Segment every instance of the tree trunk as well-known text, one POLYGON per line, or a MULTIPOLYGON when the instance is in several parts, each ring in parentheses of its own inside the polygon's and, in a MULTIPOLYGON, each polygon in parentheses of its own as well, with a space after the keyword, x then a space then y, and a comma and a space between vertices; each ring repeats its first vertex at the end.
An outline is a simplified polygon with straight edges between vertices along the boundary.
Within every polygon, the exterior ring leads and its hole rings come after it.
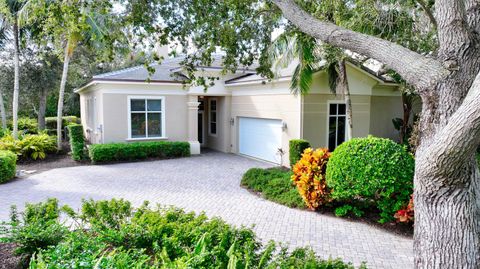
POLYGON ((12 105, 13 125, 13 135, 14 139, 18 139, 18 116, 19 94, 19 39, 19 35, 18 18, 15 17, 14 20, 13 30, 14 40, 14 80, 13 101, 12 105))
POLYGON ((339 70, 339 85, 337 86, 341 87, 343 96, 346 104, 346 112, 347 124, 346 133, 347 139, 349 139, 353 138, 353 117, 351 99, 348 82, 346 68, 346 64, 345 60, 341 60, 338 64, 339 70))
POLYGON ((37 118, 38 120, 39 129, 42 130, 46 129, 45 128, 45 121, 46 107, 47 99, 48 89, 44 87, 41 91, 40 96, 39 106, 37 118))
POLYGON ((58 150, 62 150, 62 128, 63 128, 62 124, 63 108, 65 88, 66 84, 69 66, 69 62, 71 57, 71 52, 72 54, 70 40, 68 40, 65 49, 64 62, 62 75, 59 94, 57 110, 57 146, 58 150))
POLYGON ((1 123, 2 129, 6 129, 7 127, 7 123, 5 107, 4 102, 3 96, 3 92, 1 88, 0 89, 0 109, 1 123))

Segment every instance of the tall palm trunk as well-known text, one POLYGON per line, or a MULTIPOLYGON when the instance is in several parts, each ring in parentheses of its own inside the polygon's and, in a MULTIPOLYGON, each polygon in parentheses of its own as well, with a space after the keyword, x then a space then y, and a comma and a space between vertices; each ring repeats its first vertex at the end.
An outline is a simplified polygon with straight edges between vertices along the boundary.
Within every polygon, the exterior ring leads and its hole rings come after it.
POLYGON ((346 133, 347 139, 351 139, 353 136, 353 117, 351 99, 348 82, 346 68, 346 64, 345 59, 342 59, 342 60, 338 62, 339 72, 339 84, 338 86, 342 89, 342 93, 346 104, 346 112, 347 124, 346 133))
POLYGON ((44 130, 45 128, 45 119, 46 109, 47 97, 48 91, 46 87, 43 87, 41 90, 40 97, 38 113, 38 125, 40 130, 44 130))
POLYGON ((4 104, 3 93, 2 89, 0 87, 0 109, 1 123, 2 129, 6 129, 7 128, 7 124, 6 113, 4 104))
POLYGON ((14 19, 13 31, 14 39, 14 81, 13 102, 12 106, 13 122, 13 135, 14 139, 18 139, 18 115, 19 93, 19 39, 19 34, 18 19, 16 16, 14 19))
POLYGON ((71 58, 72 52, 71 42, 72 41, 68 40, 65 49, 64 62, 62 75, 61 80, 59 95, 57 110, 57 146, 58 150, 62 150, 62 124, 63 108, 65 88, 66 84, 69 66, 69 62, 71 58))

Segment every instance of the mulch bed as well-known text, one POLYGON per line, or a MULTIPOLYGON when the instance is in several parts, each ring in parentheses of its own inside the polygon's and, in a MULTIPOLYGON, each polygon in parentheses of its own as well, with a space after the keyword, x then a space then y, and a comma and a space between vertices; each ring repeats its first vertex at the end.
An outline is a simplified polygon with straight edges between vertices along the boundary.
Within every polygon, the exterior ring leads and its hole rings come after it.
POLYGON ((56 154, 48 154, 46 158, 42 160, 19 160, 17 164, 17 170, 34 171, 38 173, 50 170, 52 169, 69 167, 89 165, 92 164, 88 161, 78 162, 73 160, 70 155, 64 152, 60 152, 56 154))
POLYGON ((16 256, 14 253, 17 246, 15 243, 0 243, 0 269, 19 269, 26 268, 28 264, 28 259, 24 256, 16 256))

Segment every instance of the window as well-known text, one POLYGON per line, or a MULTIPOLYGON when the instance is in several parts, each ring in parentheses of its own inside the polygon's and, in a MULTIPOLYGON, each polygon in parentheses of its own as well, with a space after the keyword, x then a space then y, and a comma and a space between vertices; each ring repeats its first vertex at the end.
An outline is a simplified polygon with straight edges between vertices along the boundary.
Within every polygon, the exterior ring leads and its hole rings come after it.
POLYGON ((217 100, 215 99, 210 99, 209 102, 209 134, 212 135, 216 135, 217 133, 217 100))
POLYGON ((331 152, 339 145, 345 141, 346 137, 345 138, 346 130, 346 105, 342 103, 330 103, 329 106, 328 129, 328 147, 331 152))
POLYGON ((158 138, 165 137, 164 122, 164 97, 150 97, 146 98, 138 97, 129 97, 129 138, 133 139, 152 138, 158 138))

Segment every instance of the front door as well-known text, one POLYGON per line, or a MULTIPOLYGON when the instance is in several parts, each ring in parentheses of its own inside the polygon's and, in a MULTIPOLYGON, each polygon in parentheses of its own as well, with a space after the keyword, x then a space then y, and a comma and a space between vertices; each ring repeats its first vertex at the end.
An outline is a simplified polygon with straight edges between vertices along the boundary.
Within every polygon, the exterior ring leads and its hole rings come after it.
POLYGON ((204 143, 204 125, 203 127, 204 119, 204 113, 203 111, 199 111, 198 114, 198 140, 199 142, 203 147, 204 143))

